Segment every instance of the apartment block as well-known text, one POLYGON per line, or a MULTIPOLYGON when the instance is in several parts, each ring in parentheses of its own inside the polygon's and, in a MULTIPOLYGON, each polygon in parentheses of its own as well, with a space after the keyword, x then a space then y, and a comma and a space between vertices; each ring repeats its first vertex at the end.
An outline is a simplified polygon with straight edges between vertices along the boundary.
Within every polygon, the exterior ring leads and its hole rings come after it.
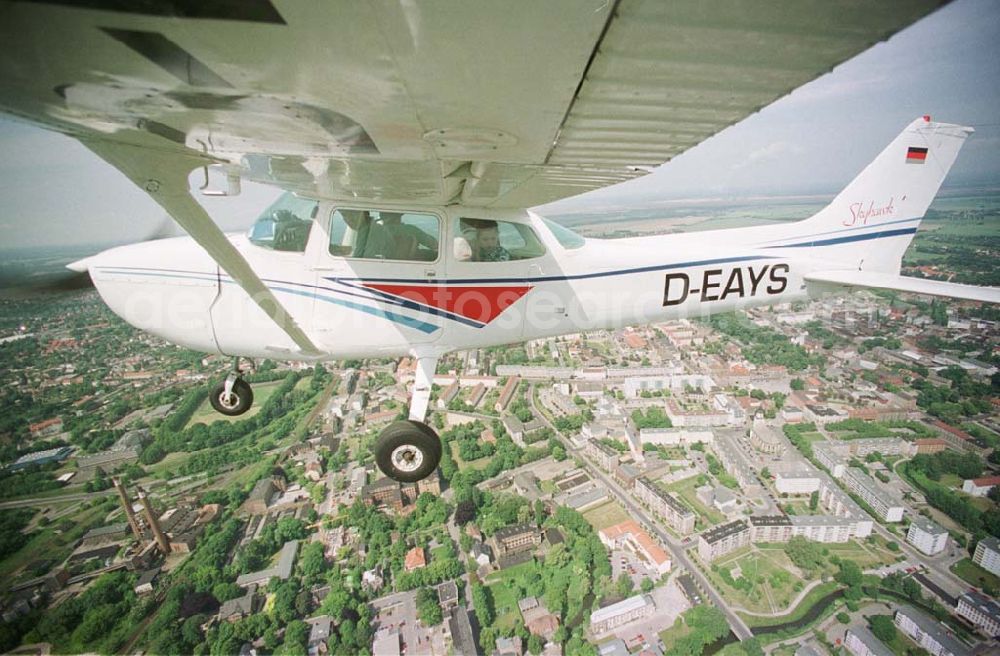
POLYGON ((914 518, 908 529, 906 540, 922 552, 928 555, 933 555, 939 553, 947 547, 948 531, 936 523, 922 516, 914 518))
POLYGON ((637 479, 634 486, 634 492, 635 496, 663 518, 676 532, 682 535, 688 535, 694 531, 696 516, 694 512, 670 494, 659 488, 656 483, 647 477, 643 476, 637 479))
POLYGON ((717 526, 704 532, 699 535, 698 552, 703 561, 708 562, 750 543, 751 533, 750 525, 745 520, 736 520, 731 522, 717 526))

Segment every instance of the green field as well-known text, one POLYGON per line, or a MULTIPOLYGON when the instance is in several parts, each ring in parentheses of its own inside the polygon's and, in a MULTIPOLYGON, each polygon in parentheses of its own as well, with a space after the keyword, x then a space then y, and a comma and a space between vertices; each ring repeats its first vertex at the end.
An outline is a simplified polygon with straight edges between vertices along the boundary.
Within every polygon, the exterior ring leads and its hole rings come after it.
POLYGON ((519 600, 519 592, 523 586, 516 581, 523 578, 534 579, 538 578, 538 566, 534 560, 491 574, 486 581, 493 596, 496 617, 495 626, 506 629, 512 629, 521 617, 517 604, 519 600))
POLYGON ((582 513, 584 518, 593 526, 595 530, 599 530, 632 519, 617 502, 611 501, 586 511, 582 513))
POLYGON ((994 591, 1000 591, 1000 578, 988 571, 973 563, 971 559, 966 558, 957 562, 950 568, 952 572, 973 586, 982 589, 990 589, 994 591))
POLYGON ((216 412, 211 406, 207 399, 202 403, 192 416, 185 428, 200 422, 209 425, 218 420, 229 421, 236 421, 249 418, 256 414, 281 383, 281 380, 253 385, 253 391, 254 401, 252 407, 244 414, 237 417, 229 417, 216 412))
POLYGON ((789 571, 791 564, 783 549, 764 549, 735 555, 715 562, 709 573, 713 583, 728 600, 750 611, 757 612, 780 612, 786 609, 801 589, 803 581, 789 571), (738 566, 742 571, 742 580, 751 582, 752 587, 745 589, 729 585, 715 569, 732 571, 738 566))
MULTIPOLYGON (((821 584, 810 590, 792 612, 785 615, 771 616, 766 615, 762 616, 753 615, 737 612, 750 628, 782 624, 800 619, 809 611, 816 602, 840 587, 835 581, 821 584)), ((822 616, 826 616, 825 612, 822 616)))

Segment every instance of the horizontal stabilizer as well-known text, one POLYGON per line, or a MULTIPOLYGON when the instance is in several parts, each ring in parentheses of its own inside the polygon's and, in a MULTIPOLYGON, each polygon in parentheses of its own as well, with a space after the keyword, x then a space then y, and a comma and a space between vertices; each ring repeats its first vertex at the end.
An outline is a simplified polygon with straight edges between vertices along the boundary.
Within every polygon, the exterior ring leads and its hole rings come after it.
POLYGON ((808 282, 825 283, 844 286, 883 289, 993 303, 1000 303, 1000 287, 986 287, 907 277, 892 274, 850 270, 809 273, 803 278, 808 282))

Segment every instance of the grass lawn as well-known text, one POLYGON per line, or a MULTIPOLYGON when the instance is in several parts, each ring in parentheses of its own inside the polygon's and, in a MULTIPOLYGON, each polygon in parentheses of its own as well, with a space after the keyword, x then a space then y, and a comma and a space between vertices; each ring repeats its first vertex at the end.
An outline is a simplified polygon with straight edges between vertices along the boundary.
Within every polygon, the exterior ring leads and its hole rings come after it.
POLYGON ((800 435, 810 443, 821 441, 825 441, 827 438, 818 432, 807 432, 800 435))
MULTIPOLYGON (((838 584, 834 582, 827 582, 819 585, 812 589, 795 608, 790 614, 778 616, 756 616, 737 612, 750 628, 780 624, 797 620, 804 616, 818 601, 838 588, 838 584)), ((825 613, 820 617, 826 617, 825 613)))
POLYGON ((698 477, 695 476, 667 485, 663 489, 677 494, 699 517, 699 523, 705 528, 726 522, 725 516, 715 509, 705 506, 697 497, 695 490, 698 485, 698 477))
POLYGON ((664 645, 664 653, 669 654, 673 652, 673 648, 676 642, 691 633, 692 629, 684 622, 682 618, 678 618, 675 622, 674 626, 661 632, 658 634, 664 645))
POLYGON ((583 517, 593 526, 596 531, 628 520, 631 518, 617 502, 612 501, 588 510, 583 513, 583 517))
MULTIPOLYGON (((752 552, 721 559, 714 564, 710 573, 713 583, 724 595, 727 599, 751 611, 760 612, 780 612, 786 609, 801 589, 803 581, 789 571, 790 562, 784 551, 780 549, 753 550, 752 552), (715 567, 732 572, 737 566, 742 572, 742 581, 751 581, 751 587, 747 589, 731 586, 715 571, 715 567)), ((735 582, 740 585, 740 579, 735 582)))
POLYGON ((293 388, 293 391, 296 391, 306 389, 310 385, 312 380, 312 376, 304 376, 299 380, 293 388))
POLYGON ((537 564, 533 561, 529 561, 493 574, 486 580, 493 597, 496 617, 495 625, 499 627, 512 628, 520 617, 520 612, 517 606, 521 586, 513 582, 522 578, 535 579, 539 576, 537 564))
MULTIPOLYGON (((877 536, 875 545, 865 542, 853 541, 845 543, 830 544, 824 545, 829 551, 830 556, 837 556, 842 559, 852 560, 858 564, 862 570, 873 569, 896 562, 901 554, 890 550, 885 546, 887 542, 882 536, 877 536)), ((839 570, 831 565, 827 573, 834 574, 839 570)))
POLYGON ((943 485, 953 488, 961 489, 964 482, 962 478, 955 474, 951 473, 943 473, 938 482, 943 485))
POLYGON ((488 466, 492 458, 492 456, 483 457, 472 461, 467 462, 462 459, 459 454, 459 449, 457 441, 452 441, 450 445, 452 457, 454 461, 460 470, 471 468, 476 470, 480 470, 488 466))
POLYGON ((1000 578, 988 571, 973 563, 971 559, 966 558, 957 562, 950 568, 952 572, 973 586, 981 589, 988 588, 994 590, 1000 590, 1000 578))
POLYGON ((212 408, 207 398, 202 403, 192 416, 185 428, 199 422, 211 425, 215 420, 236 421, 249 418, 255 415, 283 381, 274 381, 253 385, 253 393, 254 399, 252 407, 244 414, 237 417, 228 417, 217 412, 212 408))

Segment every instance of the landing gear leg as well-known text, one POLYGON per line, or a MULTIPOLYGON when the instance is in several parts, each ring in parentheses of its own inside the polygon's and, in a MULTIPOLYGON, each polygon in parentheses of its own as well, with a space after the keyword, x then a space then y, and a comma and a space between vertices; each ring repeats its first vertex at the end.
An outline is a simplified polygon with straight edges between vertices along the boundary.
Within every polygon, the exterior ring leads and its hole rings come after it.
POLYGON ((442 450, 441 440, 433 429, 424 422, 426 415, 437 360, 437 356, 418 357, 415 382, 411 399, 409 419, 394 423, 382 431, 374 447, 376 464, 385 475, 400 482, 409 483, 424 479, 436 469, 440 461, 442 450))
POLYGON ((234 357, 233 368, 224 380, 214 387, 209 396, 210 403, 217 412, 229 416, 238 416, 248 411, 253 402, 253 394, 250 385, 243 379, 239 364, 239 357, 234 357))

